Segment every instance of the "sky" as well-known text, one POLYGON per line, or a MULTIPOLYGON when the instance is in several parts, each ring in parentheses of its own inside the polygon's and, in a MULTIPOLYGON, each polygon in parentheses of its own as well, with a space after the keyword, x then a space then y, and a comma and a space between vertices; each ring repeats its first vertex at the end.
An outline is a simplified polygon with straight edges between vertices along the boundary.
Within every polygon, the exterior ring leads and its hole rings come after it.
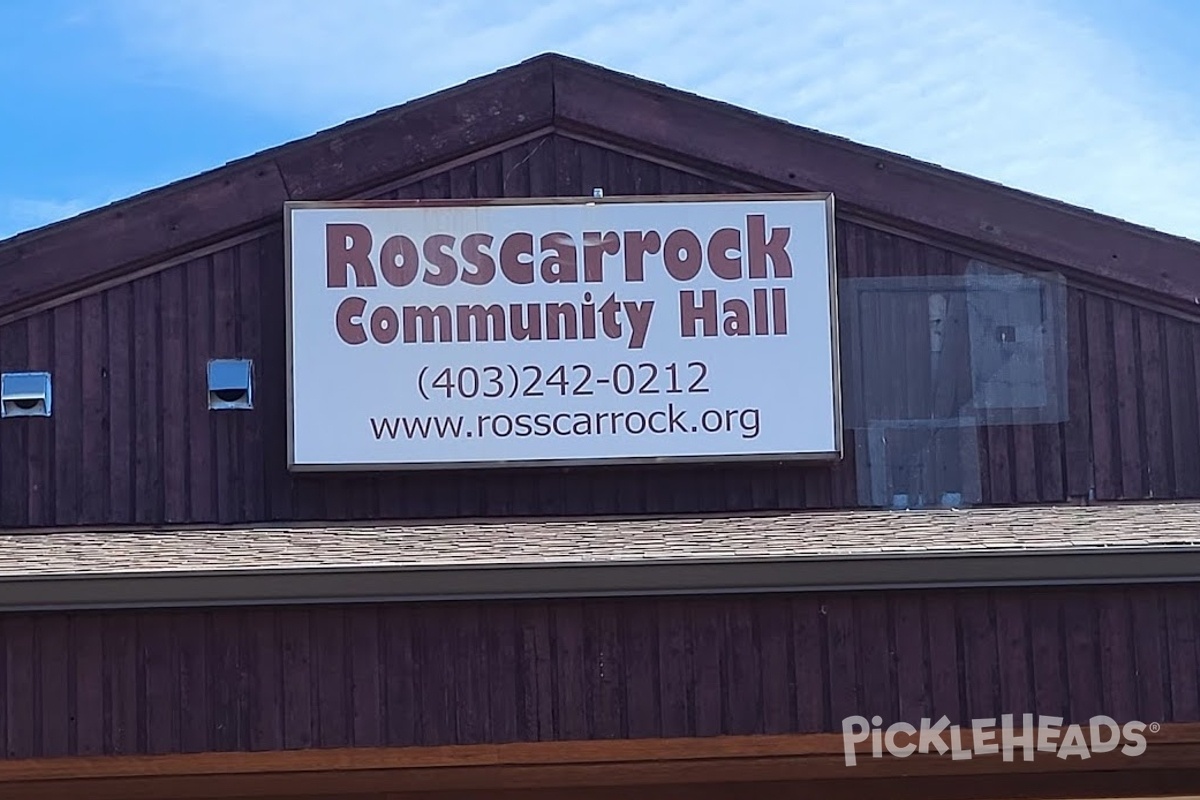
POLYGON ((780 118, 1200 241, 1200 47, 1200 3, 1187 0, 570 0, 54 0, 0 0, 0 240, 452 85, 547 51, 561 52, 780 118))

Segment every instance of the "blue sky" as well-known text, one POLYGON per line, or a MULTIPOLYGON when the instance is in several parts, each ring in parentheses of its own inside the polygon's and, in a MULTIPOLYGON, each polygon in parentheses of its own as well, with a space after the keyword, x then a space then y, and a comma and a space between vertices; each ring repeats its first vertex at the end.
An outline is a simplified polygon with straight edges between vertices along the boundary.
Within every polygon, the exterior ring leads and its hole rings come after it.
POLYGON ((390 0, 2 0, 0 12, 0 238, 57 220, 488 72, 546 50, 556 50, 796 122, 1200 240, 1200 47, 1200 4, 1185 0, 685 0, 649 3, 632 0, 448 0, 438 3, 390 0))

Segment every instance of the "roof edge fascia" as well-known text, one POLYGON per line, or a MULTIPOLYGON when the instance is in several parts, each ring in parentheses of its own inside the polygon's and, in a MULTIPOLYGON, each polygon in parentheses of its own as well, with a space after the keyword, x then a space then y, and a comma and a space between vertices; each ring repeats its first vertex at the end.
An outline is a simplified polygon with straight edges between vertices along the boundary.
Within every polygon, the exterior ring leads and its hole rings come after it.
POLYGON ((762 179, 787 190, 825 191, 836 185, 839 204, 884 218, 1024 257, 1185 304, 1200 304, 1200 278, 1193 267, 1200 256, 1200 242, 798 125, 718 101, 572 59, 560 59, 554 68, 555 124, 563 130, 612 138, 615 144, 639 145, 651 152, 668 153, 762 179))
POLYGON ((282 220, 284 202, 311 199, 341 199, 553 126, 554 110, 552 58, 542 56, 238 160, 48 226, 21 233, 0 243, 0 325, 68 295, 76 299, 92 287, 216 246, 282 220))
POLYGON ((733 594, 1005 588, 1072 587, 1200 582, 1200 547, 1155 547, 1108 549, 1098 547, 1058 552, 990 551, 986 553, 946 553, 920 557, 897 555, 779 559, 663 560, 522 564, 489 564, 429 567, 381 567, 219 571, 191 574, 185 572, 76 574, 40 577, 0 577, 0 612, 105 609, 421 602, 733 594))

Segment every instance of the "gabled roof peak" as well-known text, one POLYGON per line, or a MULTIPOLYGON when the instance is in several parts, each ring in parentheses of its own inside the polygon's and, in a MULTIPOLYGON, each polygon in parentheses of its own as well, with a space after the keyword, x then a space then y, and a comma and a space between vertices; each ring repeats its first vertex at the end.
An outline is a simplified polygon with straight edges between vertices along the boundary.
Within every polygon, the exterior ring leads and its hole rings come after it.
POLYGON ((620 146, 686 166, 739 177, 743 183, 767 190, 833 191, 841 208, 880 222, 1043 268, 1056 268, 1193 312, 1200 308, 1200 244, 674 89, 550 51, 471 81, 230 163, 216 169, 0 243, 0 322, 65 296, 278 222, 286 200, 348 198, 365 190, 521 138, 557 130, 620 146))

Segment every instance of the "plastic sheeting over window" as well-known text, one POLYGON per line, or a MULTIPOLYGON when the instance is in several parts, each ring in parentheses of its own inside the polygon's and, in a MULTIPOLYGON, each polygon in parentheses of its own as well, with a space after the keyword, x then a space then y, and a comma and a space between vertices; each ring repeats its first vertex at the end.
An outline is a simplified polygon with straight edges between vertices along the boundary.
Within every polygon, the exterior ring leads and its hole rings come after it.
POLYGON ((973 261, 963 275, 844 279, 839 289, 844 425, 856 433, 860 502, 865 505, 910 507, 969 504, 981 501, 977 429, 984 426, 1054 424, 1066 420, 1066 284, 1060 275, 1016 273, 973 261))

